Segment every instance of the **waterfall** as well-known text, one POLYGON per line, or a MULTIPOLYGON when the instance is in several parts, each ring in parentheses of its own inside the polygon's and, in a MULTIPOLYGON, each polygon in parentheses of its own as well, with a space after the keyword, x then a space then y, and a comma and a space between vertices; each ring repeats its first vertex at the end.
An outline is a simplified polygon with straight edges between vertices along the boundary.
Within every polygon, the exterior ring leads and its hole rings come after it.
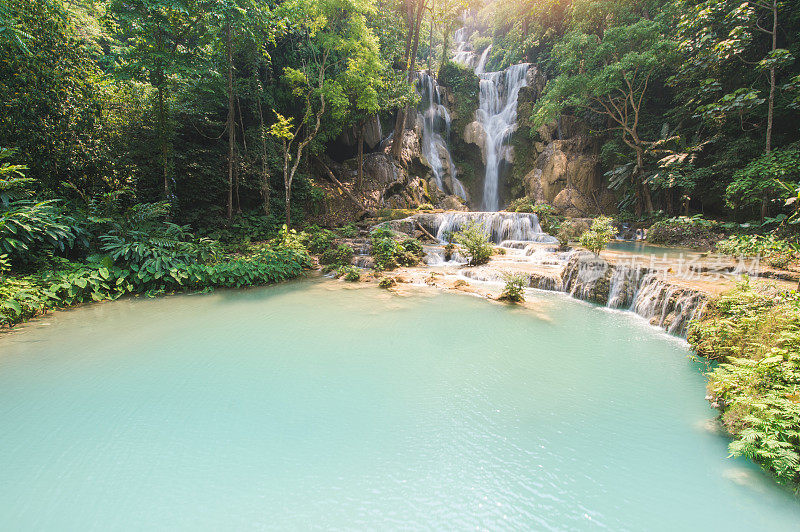
POLYGON ((480 57, 474 71, 476 75, 479 75, 485 72, 485 65, 490 51, 493 45, 489 45, 483 52, 480 57))
POLYGON ((699 292, 666 282, 659 273, 649 273, 643 277, 630 309, 647 320, 652 324, 666 329, 669 333, 684 336, 690 321, 698 317, 704 309, 707 301, 706 297, 699 292))
POLYGON ((521 88, 527 85, 528 63, 524 63, 510 66, 506 71, 484 73, 480 74, 480 106, 476 114, 477 120, 482 126, 485 133, 486 169, 483 194, 482 209, 486 211, 496 211, 500 208, 499 189, 500 165, 505 158, 509 140, 516 127, 518 95, 521 88))
POLYGON ((525 213, 490 212, 451 212, 436 215, 434 233, 439 241, 445 241, 447 235, 458 232, 470 221, 476 221, 481 224, 494 243, 499 244, 506 240, 551 243, 557 243, 557 239, 545 233, 541 229, 538 218, 535 214, 525 213))
POLYGON ((466 200, 466 190, 456 176, 456 170, 447 145, 450 132, 451 120, 448 110, 442 103, 440 87, 432 76, 426 72, 418 72, 418 88, 424 107, 421 113, 423 120, 423 132, 421 142, 421 150, 431 169, 439 190, 448 191, 466 200), (447 170, 443 164, 443 158, 448 164, 447 170), (445 182, 445 174, 449 174, 449 180, 445 182))
POLYGON ((622 308, 631 305, 634 300, 641 277, 642 269, 623 265, 618 265, 614 267, 609 283, 609 292, 607 306, 610 308, 622 308))
POLYGON ((466 27, 462 27, 454 33, 454 43, 456 46, 456 50, 452 58, 452 61, 469 67, 472 67, 475 62, 476 56, 468 40, 467 29, 466 27))

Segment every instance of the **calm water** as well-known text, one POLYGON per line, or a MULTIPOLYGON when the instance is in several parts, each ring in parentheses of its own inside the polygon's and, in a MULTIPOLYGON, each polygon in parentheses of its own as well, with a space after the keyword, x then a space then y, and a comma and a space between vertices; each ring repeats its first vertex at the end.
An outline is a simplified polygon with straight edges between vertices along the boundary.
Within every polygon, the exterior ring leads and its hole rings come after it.
POLYGON ((612 241, 607 245, 607 249, 615 251, 627 253, 633 255, 638 255, 649 259, 652 255, 657 259, 662 259, 666 256, 667 259, 678 259, 682 257, 687 260, 696 259, 703 253, 687 248, 657 246, 640 241, 612 241))
POLYGON ((686 347, 631 315, 589 306, 558 294, 532 293, 537 310, 516 309, 465 296, 423 291, 414 297, 395 296, 373 287, 346 289, 330 281, 306 281, 268 289, 117 302, 57 314, 0 337, 0 517, 4 529, 201 529, 414 528, 726 530, 796 530, 800 519, 800 502, 776 487, 747 461, 727 458, 726 439, 713 431, 714 412, 706 404, 700 366, 688 358, 686 347))

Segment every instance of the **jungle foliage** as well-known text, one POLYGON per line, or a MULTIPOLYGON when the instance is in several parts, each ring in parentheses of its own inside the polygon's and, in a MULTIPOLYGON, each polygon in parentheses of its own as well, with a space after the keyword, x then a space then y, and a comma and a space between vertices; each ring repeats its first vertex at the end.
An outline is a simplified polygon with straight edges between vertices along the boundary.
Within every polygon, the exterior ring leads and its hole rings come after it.
POLYGON ((708 391, 714 405, 722 411, 722 422, 734 438, 729 448, 734 455, 748 457, 760 463, 782 481, 796 485, 800 480, 800 339, 800 297, 796 294, 756 288, 743 281, 737 289, 710 302, 701 320, 692 326, 689 333, 689 340, 697 354, 719 363, 709 373, 708 391))

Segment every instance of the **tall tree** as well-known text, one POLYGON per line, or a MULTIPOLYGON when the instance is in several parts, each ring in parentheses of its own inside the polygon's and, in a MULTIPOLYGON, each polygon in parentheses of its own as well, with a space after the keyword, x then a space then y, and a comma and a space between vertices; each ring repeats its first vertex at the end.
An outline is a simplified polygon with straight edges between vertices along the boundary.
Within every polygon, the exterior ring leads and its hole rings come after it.
MULTIPOLYGON (((426 0, 407 0, 407 33, 403 67, 403 72, 407 79, 407 83, 412 84, 414 77, 414 71, 420 34, 420 28, 426 0)), ((393 135, 393 139, 391 149, 391 153, 395 158, 399 158, 402 148, 406 119, 409 109, 408 104, 398 109, 393 135)))
POLYGON ((645 180, 645 152, 656 144, 656 140, 647 140, 642 137, 641 128, 650 85, 654 77, 665 70, 675 58, 675 43, 667 39, 658 23, 647 20, 641 20, 631 25, 609 28, 602 37, 577 31, 571 33, 555 47, 554 54, 559 62, 561 73, 549 83, 543 97, 537 102, 534 116, 537 126, 556 119, 564 109, 574 108, 606 118, 611 124, 610 130, 617 131, 620 139, 634 152, 636 163, 631 176, 637 200, 637 212, 654 210, 649 187, 645 180))
POLYGON ((204 28, 201 23, 207 12, 203 0, 111 0, 110 11, 118 30, 118 38, 122 44, 124 63, 121 73, 138 80, 149 82, 156 90, 156 120, 163 177, 164 198, 171 201, 170 148, 171 143, 169 98, 171 91, 179 80, 193 66, 198 64, 202 44, 198 40, 204 28))

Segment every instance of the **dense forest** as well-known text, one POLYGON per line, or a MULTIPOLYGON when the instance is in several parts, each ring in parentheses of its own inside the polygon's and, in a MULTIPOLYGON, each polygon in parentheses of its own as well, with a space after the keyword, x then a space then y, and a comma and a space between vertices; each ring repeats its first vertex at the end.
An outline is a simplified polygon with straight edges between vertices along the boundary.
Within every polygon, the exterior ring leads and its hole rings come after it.
MULTIPOLYGON (((479 209, 486 206, 487 146, 473 126, 486 72, 508 73, 494 78, 508 92, 512 73, 519 73, 519 105, 513 105, 513 138, 500 138, 496 197, 500 210, 537 213, 544 229, 568 243, 577 239, 571 220, 603 215, 598 253, 617 230, 648 229, 651 242, 762 256, 777 269, 796 264, 800 253, 800 60, 800 1, 759 0, 309 0, 0 0, 0 325, 12 325, 52 308, 122 296, 267 284, 297 276, 312 266, 312 254, 358 280, 358 269, 350 266, 353 250, 333 240, 418 211, 479 209), (421 111, 438 106, 447 103, 445 160, 419 146, 429 127, 421 111), (553 171, 557 154, 574 170, 553 171)), ((730 432, 744 434, 734 451, 757 459, 784 480, 796 482, 800 476, 796 337, 789 342, 752 312, 767 312, 787 330, 800 324, 799 300, 783 293, 778 316, 774 298, 742 291, 752 307, 725 300, 711 313, 725 323, 706 323, 690 339, 710 358, 721 361, 741 352, 741 343, 772 342, 755 359, 780 344, 783 367, 767 379, 778 383, 756 436, 750 433, 763 389, 752 385, 753 365, 719 371, 715 394, 745 397, 727 420, 730 432)), ((419 262, 423 249, 414 238, 400 242, 380 230, 370 235, 379 270, 419 262)), ((494 248, 482 241, 487 261, 494 248)))
POLYGON ((471 44, 478 54, 491 45, 486 68, 499 70, 521 61, 536 63, 549 82, 529 117, 537 128, 564 115, 578 116, 602 142, 602 163, 622 209, 639 216, 661 210, 671 215, 698 213, 744 221, 793 214, 785 205, 798 178, 797 120, 800 85, 796 61, 800 13, 795 2, 587 0, 472 4, 447 0, 420 2, 293 1, 274 4, 246 0, 198 1, 9 0, 3 6, 0 88, 4 108, 0 136, 5 162, 23 169, 28 189, 42 200, 59 199, 57 208, 79 217, 142 203, 168 202, 170 220, 204 231, 250 224, 277 229, 287 207, 286 190, 291 190, 295 220, 301 221, 323 209, 325 172, 313 162, 323 155, 342 160, 342 150, 359 151, 341 144, 343 133, 356 137, 363 153, 365 125, 376 113, 390 129, 404 106, 415 103, 414 70, 440 71, 452 55, 452 35, 470 13, 471 44))

